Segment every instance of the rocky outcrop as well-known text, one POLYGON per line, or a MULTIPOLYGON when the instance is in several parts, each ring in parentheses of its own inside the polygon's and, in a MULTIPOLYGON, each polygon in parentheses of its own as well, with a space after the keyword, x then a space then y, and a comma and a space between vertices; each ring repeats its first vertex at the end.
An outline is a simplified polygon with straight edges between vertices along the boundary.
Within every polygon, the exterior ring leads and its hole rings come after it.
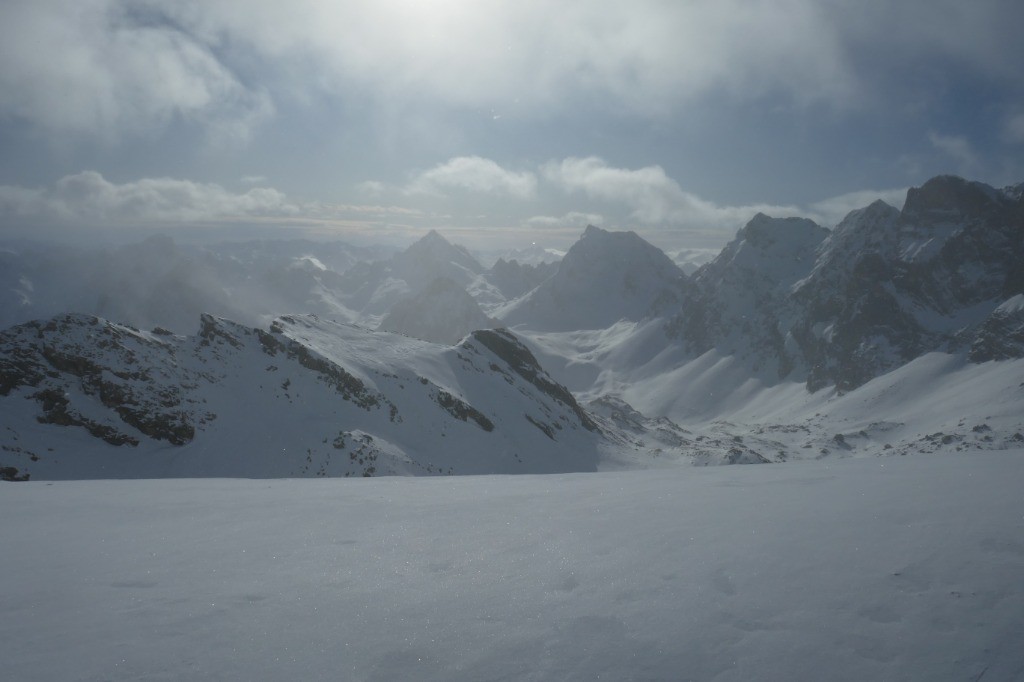
MULTIPOLYGON (((510 369, 553 400, 570 408, 584 428, 591 431, 599 431, 598 427, 567 389, 550 378, 527 347, 520 342, 512 333, 504 329, 475 331, 469 339, 479 343, 500 359, 510 369)), ((502 367, 492 363, 491 369, 498 372, 506 373, 502 367)), ((467 340, 466 345, 471 348, 472 344, 467 340)))
POLYGON ((969 349, 969 358, 974 362, 983 362, 1024 357, 1024 294, 1018 294, 997 307, 985 320, 975 334, 969 349))
POLYGON ((565 471, 593 470, 601 432, 566 389, 552 380, 512 334, 480 332, 457 346, 443 346, 307 316, 282 316, 265 331, 204 314, 194 337, 143 331, 85 315, 67 315, 0 331, 1 409, 6 417, 0 428, 0 466, 17 468, 17 475, 59 471, 64 461, 80 476, 156 475, 317 476, 565 471), (113 453, 129 449, 131 457, 113 453))
POLYGON ((802 378, 812 392, 828 385, 846 392, 929 351, 966 352, 971 360, 1022 357, 1016 308, 1000 306, 1024 290, 1024 205, 1020 192, 998 189, 950 176, 940 176, 910 191, 902 212, 880 201, 851 213, 830 233, 807 220, 755 217, 714 261, 695 272, 689 296, 665 325, 670 336, 685 343, 694 357, 713 348, 725 354, 741 357, 766 381, 802 378))

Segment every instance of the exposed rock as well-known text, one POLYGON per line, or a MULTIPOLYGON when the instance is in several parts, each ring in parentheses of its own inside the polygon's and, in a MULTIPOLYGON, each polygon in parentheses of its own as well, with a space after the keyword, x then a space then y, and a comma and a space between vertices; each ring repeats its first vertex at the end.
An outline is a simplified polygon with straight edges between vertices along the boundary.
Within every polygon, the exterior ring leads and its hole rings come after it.
POLYGON ((583 427, 591 431, 598 431, 599 427, 581 407, 569 391, 563 386, 552 380, 542 368, 528 348, 524 345, 507 329, 475 331, 470 337, 488 349, 518 375, 555 400, 571 409, 583 427))

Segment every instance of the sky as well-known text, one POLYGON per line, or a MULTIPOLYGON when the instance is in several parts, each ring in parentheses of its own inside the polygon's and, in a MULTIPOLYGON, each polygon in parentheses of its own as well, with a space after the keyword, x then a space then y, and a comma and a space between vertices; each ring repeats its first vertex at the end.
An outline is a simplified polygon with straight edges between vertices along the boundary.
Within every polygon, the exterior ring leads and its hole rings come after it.
POLYGON ((662 248, 718 248, 755 214, 808 216, 827 226, 879 197, 900 207, 907 188, 947 172, 999 186, 1024 182, 1024 40, 1024 4, 1016 0, 769 0, 560 0, 384 0, 339 2, 248 0, 4 0, 0 5, 0 236, 73 240, 98 233, 126 238, 158 230, 187 238, 239 238, 278 235, 403 242, 434 228, 467 245, 569 244, 587 224, 635 231, 662 248))

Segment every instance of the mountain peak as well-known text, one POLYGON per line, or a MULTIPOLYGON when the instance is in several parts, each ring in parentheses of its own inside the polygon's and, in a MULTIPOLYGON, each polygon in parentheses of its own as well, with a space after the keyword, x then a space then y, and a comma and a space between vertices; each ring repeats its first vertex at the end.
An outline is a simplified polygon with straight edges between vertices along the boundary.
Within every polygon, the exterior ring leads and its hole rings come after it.
POLYGON ((392 307, 379 326, 379 330, 394 332, 441 344, 453 344, 472 331, 493 326, 493 321, 482 311, 477 303, 461 285, 449 278, 441 276, 434 279, 419 293, 411 298, 400 300, 392 307))
POLYGON ((451 243, 442 235, 437 230, 431 229, 417 242, 420 243, 441 243, 450 245, 451 243))
POLYGON ((757 213, 739 232, 736 239, 742 239, 754 246, 764 249, 779 244, 786 248, 798 247, 806 243, 813 243, 816 247, 830 232, 809 219, 796 217, 780 218, 772 218, 763 213, 757 213))
POLYGON ((550 330, 595 329, 608 326, 622 319, 639 320, 651 313, 652 308, 673 300, 686 276, 663 252, 633 232, 609 232, 591 225, 563 257, 554 275, 500 316, 507 325, 523 323, 550 330))
POLYGON ((949 220, 954 221, 963 216, 983 214, 998 208, 1008 196, 981 182, 968 181, 955 175, 941 175, 931 178, 920 187, 909 189, 902 214, 905 219, 916 220, 949 220))
POLYGON ((454 273, 446 272, 445 264, 452 264, 458 268, 473 274, 478 274, 484 270, 478 260, 463 247, 452 243, 435 230, 430 231, 392 259, 392 263, 411 277, 405 277, 414 288, 418 288, 436 276, 441 275, 455 278, 454 273))
POLYGON ((406 249, 405 253, 416 253, 423 254, 425 253, 449 255, 453 253, 460 253, 466 251, 463 248, 453 244, 437 231, 432 229, 406 249))

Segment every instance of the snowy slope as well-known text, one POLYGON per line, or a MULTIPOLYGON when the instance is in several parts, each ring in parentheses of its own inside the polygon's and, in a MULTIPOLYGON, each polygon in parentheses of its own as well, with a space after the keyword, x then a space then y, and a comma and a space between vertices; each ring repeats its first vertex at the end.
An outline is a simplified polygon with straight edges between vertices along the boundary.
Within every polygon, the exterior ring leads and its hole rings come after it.
POLYGON ((0 336, 0 402, 3 414, 0 463, 39 478, 174 476, 327 476, 462 473, 533 473, 595 470, 604 436, 567 391, 554 383, 513 335, 498 331, 478 332, 450 347, 305 316, 281 317, 266 332, 205 315, 197 336, 175 336, 164 331, 146 332, 89 317, 71 315, 9 329, 0 336))
MULTIPOLYGON (((345 249, 333 251, 334 266, 294 244, 274 259, 272 247, 221 248, 216 282, 235 282, 221 290, 196 274, 193 252, 171 252, 172 269, 183 268, 166 287, 159 251, 178 247, 157 240, 123 251, 156 276, 156 287, 134 287, 116 271, 108 278, 127 293, 105 305, 125 312, 154 290, 163 292, 144 309, 178 317, 199 302, 220 295, 243 308, 238 285, 252 277, 254 291, 276 291, 262 311, 286 305, 328 312, 323 317, 376 324, 390 311, 383 328, 452 344, 476 328, 494 326, 482 311, 498 315, 532 351, 531 362, 575 394, 555 398, 473 351, 473 340, 448 349, 307 316, 286 316, 270 332, 207 317, 197 338, 61 316, 4 334, 0 362, 9 369, 30 358, 32 381, 4 378, 1 464, 40 475, 350 475, 364 473, 519 472, 767 461, 1013 447, 1022 431, 1024 368, 1024 201, 1018 187, 1001 190, 953 177, 938 177, 910 191, 902 212, 881 202, 850 213, 831 233, 805 219, 756 216, 714 260, 687 277, 666 255, 634 234, 589 228, 559 264, 533 268, 503 261, 487 271, 466 251, 433 232, 390 260, 359 263, 340 275, 345 249), (340 408, 326 373, 301 361, 326 355, 330 366, 356 378, 379 405, 404 409, 401 421, 343 395, 340 408), (565 436, 554 427, 574 420, 577 397, 602 433, 565 436), (511 426, 483 436, 461 403, 495 424, 498 414, 511 426), (58 453, 81 452, 83 438, 90 456, 70 460, 58 453), (416 377, 427 378, 426 392, 407 388, 416 377), (299 328, 317 329, 317 339, 291 335, 299 328), (435 377, 429 369, 441 362, 451 371, 435 377), (197 288, 191 300, 174 281, 197 288), (456 278, 426 280, 442 272, 456 278), (517 403, 530 394, 529 410, 517 403)), ((34 279, 15 267, 0 277, 21 302, 46 298, 34 279)), ((19 255, 3 252, 3 263, 18 266, 19 255)))
POLYGON ((4 675, 10 680, 269 679, 326 680, 770 680, 927 680, 935 682, 1018 680, 1024 675, 1024 589, 1024 450, 1009 452, 766 466, 583 475, 298 481, 100 481, 0 483, 0 573, 4 580, 0 637, 5 644, 4 675))

